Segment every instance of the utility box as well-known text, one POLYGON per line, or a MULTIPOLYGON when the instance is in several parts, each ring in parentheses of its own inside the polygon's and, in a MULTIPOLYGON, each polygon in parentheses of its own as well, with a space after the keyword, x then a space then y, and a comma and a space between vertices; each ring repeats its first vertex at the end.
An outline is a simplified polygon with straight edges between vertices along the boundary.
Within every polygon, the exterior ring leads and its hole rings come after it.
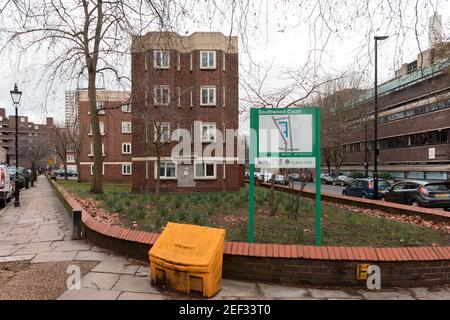
POLYGON ((221 286, 224 239, 226 230, 193 225, 172 223, 170 221, 166 226, 163 232, 149 252, 149 257, 151 268, 151 280, 153 285, 163 285, 180 292, 188 293, 193 292, 201 293, 204 297, 212 297, 220 290, 221 286))

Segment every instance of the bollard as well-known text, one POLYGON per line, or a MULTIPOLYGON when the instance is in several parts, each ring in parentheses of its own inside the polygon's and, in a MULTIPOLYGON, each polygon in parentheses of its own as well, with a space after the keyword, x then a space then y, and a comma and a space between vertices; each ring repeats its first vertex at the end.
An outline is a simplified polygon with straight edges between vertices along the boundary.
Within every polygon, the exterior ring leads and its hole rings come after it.
POLYGON ((73 209, 72 215, 73 219, 73 229, 72 240, 78 240, 82 238, 81 234, 82 232, 82 220, 81 218, 82 214, 82 210, 80 209, 73 209))

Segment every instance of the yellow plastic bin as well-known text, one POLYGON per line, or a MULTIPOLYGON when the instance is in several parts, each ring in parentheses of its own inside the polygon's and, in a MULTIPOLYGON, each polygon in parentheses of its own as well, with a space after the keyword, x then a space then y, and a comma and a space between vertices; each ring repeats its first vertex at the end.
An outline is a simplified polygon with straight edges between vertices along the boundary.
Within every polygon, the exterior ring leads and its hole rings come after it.
POLYGON ((193 292, 197 292, 206 297, 212 297, 219 291, 221 287, 223 252, 225 233, 225 229, 219 229, 193 225, 172 223, 170 221, 166 226, 163 232, 149 252, 149 256, 151 268, 151 280, 153 285, 164 285, 177 291, 186 293, 193 292))

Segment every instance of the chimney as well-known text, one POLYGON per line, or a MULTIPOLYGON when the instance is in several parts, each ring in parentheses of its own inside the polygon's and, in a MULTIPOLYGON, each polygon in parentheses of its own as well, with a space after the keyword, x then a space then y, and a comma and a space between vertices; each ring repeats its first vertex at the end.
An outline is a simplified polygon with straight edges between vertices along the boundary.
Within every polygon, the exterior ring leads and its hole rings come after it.
POLYGON ((49 126, 53 126, 53 118, 51 117, 47 117, 46 120, 46 125, 49 126))
POLYGON ((434 47, 442 41, 443 28, 442 27, 442 16, 436 12, 429 18, 428 25, 429 47, 429 48, 433 48, 434 47))

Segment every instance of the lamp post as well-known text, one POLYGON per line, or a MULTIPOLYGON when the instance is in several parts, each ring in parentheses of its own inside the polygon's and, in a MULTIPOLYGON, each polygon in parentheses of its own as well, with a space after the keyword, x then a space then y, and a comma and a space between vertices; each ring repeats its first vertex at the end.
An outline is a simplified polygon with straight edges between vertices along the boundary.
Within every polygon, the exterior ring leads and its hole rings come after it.
POLYGON ((364 170, 365 178, 368 178, 368 119, 367 115, 364 115, 365 136, 365 142, 364 161, 364 170))
POLYGON ((375 199, 378 199, 378 175, 377 164, 379 152, 378 147, 378 140, 377 142, 378 134, 378 112, 377 89, 377 45, 378 41, 386 40, 389 36, 374 36, 375 48, 375 66, 374 101, 374 109, 375 107, 374 114, 374 151, 375 149, 374 156, 374 193, 375 199))
POLYGON ((18 171, 18 109, 22 93, 22 92, 18 90, 17 84, 14 84, 14 89, 10 92, 14 106, 15 106, 15 152, 16 166, 16 170, 15 177, 16 175, 15 184, 16 184, 15 189, 15 199, 14 206, 16 207, 20 207, 20 203, 19 198, 20 190, 18 180, 19 182, 18 171))

